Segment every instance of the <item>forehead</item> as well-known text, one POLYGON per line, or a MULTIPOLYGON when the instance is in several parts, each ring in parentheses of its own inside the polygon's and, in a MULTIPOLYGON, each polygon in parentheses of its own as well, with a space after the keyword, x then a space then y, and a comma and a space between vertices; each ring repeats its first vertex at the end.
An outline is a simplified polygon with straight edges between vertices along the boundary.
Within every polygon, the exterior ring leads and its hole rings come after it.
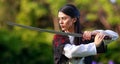
POLYGON ((58 17, 70 17, 62 12, 58 12, 58 17))

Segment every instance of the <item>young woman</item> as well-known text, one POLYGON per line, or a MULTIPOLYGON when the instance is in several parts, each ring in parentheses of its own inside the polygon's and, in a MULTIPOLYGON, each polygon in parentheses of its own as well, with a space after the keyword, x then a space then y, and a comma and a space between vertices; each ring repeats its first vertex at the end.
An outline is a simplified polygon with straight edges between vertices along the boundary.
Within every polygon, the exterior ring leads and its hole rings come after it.
POLYGON ((111 39, 110 41, 112 40, 116 40, 118 38, 118 34, 116 32, 109 30, 99 30, 89 31, 85 31, 82 33, 80 27, 81 29, 79 21, 80 17, 80 15, 79 11, 75 6, 71 4, 68 4, 64 6, 58 11, 59 24, 62 31, 68 33, 75 33, 83 34, 83 36, 81 37, 68 36, 56 35, 55 34, 53 42, 54 50, 54 59, 55 63, 53 64, 91 64, 92 60, 91 59, 92 57, 90 56, 95 55, 100 52, 105 52, 105 46, 108 42, 109 44, 108 40, 107 42, 103 42, 104 39, 106 35, 112 38, 111 39), (94 33, 95 37, 94 39, 91 38, 94 33))

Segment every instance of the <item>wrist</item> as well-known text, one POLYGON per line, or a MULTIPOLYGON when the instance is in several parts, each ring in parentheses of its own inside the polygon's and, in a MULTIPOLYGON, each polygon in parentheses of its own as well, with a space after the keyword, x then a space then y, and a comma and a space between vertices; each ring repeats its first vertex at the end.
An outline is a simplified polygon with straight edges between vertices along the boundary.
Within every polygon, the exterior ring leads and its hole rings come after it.
POLYGON ((101 45, 96 42, 94 42, 96 47, 99 47, 101 45))

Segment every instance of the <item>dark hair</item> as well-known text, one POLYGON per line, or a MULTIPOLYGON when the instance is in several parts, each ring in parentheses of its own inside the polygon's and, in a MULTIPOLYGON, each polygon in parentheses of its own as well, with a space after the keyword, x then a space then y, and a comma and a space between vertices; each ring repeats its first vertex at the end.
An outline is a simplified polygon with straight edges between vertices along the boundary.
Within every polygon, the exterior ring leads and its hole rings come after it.
MULTIPOLYGON (((72 18, 77 18, 76 22, 74 24, 75 29, 74 27, 75 34, 76 33, 80 33, 81 35, 82 31, 81 33, 80 22, 80 13, 78 9, 73 5, 72 4, 68 4, 64 6, 58 11, 61 12, 62 12, 67 15, 71 17, 72 18)), ((82 40, 82 38, 80 37, 75 37, 74 42, 75 45, 79 45, 82 40)))
POLYGON ((60 11, 66 14, 67 15, 68 15, 73 18, 75 17, 79 18, 80 14, 78 9, 73 5, 72 4, 68 4, 64 6, 58 11, 60 11))

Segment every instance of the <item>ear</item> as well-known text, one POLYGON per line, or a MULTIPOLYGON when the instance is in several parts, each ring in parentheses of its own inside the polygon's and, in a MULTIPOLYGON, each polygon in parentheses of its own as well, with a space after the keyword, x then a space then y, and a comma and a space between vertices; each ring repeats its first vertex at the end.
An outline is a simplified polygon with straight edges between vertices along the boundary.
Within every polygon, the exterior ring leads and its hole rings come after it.
POLYGON ((73 18, 73 23, 75 23, 77 19, 78 18, 73 18))

